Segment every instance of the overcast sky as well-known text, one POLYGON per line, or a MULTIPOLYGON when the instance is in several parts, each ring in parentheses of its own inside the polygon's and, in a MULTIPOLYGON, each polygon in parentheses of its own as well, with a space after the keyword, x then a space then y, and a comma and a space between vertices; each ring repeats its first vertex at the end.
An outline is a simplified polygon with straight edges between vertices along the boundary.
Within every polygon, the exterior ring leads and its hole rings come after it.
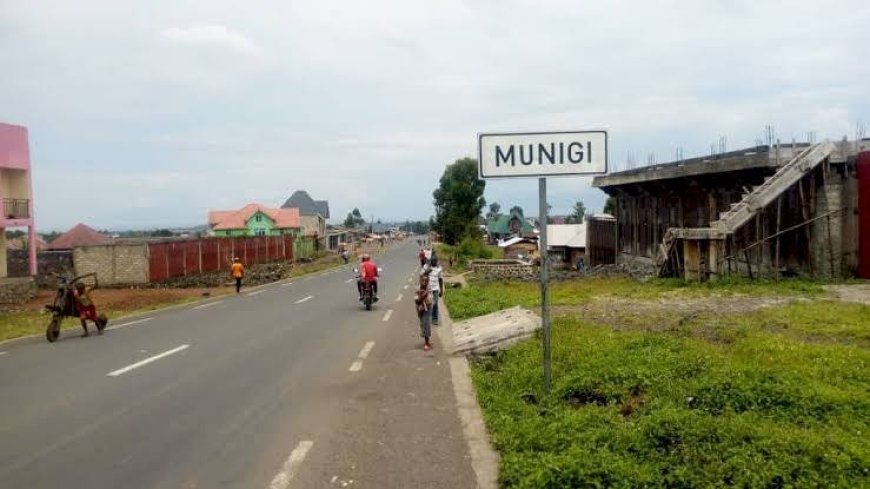
MULTIPOLYGON (((98 228, 126 229, 203 224, 210 209, 233 209, 252 201, 278 206, 296 189, 307 189, 314 198, 329 200, 334 221, 355 207, 380 219, 425 219, 432 214, 432 193, 446 164, 465 156, 475 156, 477 132, 601 128, 609 130, 611 169, 624 167, 627 154, 644 163, 652 152, 659 162, 670 161, 680 146, 686 157, 710 152, 710 144, 725 135, 729 149, 752 145, 770 123, 784 141, 815 131, 818 139, 854 136, 859 120, 870 125, 870 1, 657 1, 369 0, 363 1, 91 0, 0 0, 0 120, 30 127, 38 230, 66 229, 80 220, 98 228)), ((551 179, 549 200, 555 213, 566 213, 579 198, 593 211, 600 210, 605 196, 585 178, 551 179)), ((534 180, 487 182, 486 200, 537 212, 537 188, 534 180)))

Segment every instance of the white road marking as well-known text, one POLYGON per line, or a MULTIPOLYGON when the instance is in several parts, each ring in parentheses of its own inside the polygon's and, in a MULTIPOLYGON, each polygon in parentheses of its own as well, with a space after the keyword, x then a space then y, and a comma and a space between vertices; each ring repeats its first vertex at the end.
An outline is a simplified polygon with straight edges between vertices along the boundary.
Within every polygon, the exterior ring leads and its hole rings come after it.
POLYGON ((403 288, 403 290, 407 290, 409 287, 409 285, 404 285, 403 288))
POLYGON ((345 283, 351 283, 354 279, 352 278, 347 280, 346 279, 345 283))
POLYGON ((129 326, 144 323, 152 320, 155 318, 145 318, 143 319, 137 320, 117 325, 111 326, 105 329, 111 330, 123 328, 129 326))
POLYGON ((289 484, 297 472, 299 467, 304 460, 308 452, 312 447, 315 442, 306 440, 307 441, 301 441, 284 462, 281 469, 273 479, 268 489, 285 489, 289 487, 289 484))
POLYGON ((0 352, 0 356, 4 355, 8 352, 2 351, 4 352, 0 352))
POLYGON ((361 370, 363 361, 365 360, 370 353, 375 343, 374 341, 368 341, 364 346, 359 354, 357 358, 352 364, 349 369, 350 372, 356 372, 361 370))
POLYGON ((290 286, 294 284, 294 282, 289 282, 279 285, 282 287, 286 287, 290 286))
POLYGON ((313 298, 315 296, 309 295, 311 296, 308 296, 295 302, 295 304, 300 304, 305 302, 313 298))
POLYGON ((387 311, 383 318, 383 320, 384 322, 389 321, 390 318, 393 312, 393 310, 391 309, 387 311))
POLYGON ((191 345, 185 344, 178 347, 148 358, 117 370, 108 373, 107 376, 118 376, 125 373, 165 357, 187 349, 191 345))
POLYGON ((248 297, 254 296, 262 293, 266 291, 264 290, 255 290, 257 291, 250 292, 246 294, 244 294, 248 297))
POLYGON ((403 296, 403 294, 399 294, 398 297, 397 297, 395 302, 400 302, 402 300, 403 296))
POLYGON ((210 307, 220 304, 224 302, 223 300, 219 300, 221 301, 217 301, 204 304, 195 307, 192 309, 197 310, 204 309, 210 307))

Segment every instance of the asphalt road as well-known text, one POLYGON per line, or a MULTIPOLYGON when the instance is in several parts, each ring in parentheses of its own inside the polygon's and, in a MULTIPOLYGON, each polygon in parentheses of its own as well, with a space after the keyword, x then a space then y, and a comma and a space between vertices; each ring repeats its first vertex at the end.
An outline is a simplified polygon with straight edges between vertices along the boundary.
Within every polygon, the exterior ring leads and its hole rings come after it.
POLYGON ((369 312, 359 305, 350 267, 243 291, 242 294, 117 322, 103 337, 78 338, 78 330, 65 331, 60 342, 29 341, 0 346, 0 488, 332 488, 474 488, 475 483, 451 384, 449 366, 440 347, 424 354, 411 299, 417 251, 410 242, 374 259, 383 269, 379 303, 369 312))

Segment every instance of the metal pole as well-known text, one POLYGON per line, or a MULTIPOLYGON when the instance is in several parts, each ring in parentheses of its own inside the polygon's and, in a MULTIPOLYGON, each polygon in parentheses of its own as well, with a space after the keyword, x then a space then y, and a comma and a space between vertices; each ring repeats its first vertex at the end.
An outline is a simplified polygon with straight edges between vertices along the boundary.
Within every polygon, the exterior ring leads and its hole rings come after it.
POLYGON ((547 217, 546 178, 539 178, 539 211, 540 225, 541 298, 542 320, 542 337, 544 380, 545 392, 549 393, 551 385, 551 348, 550 341, 548 271, 549 266, 548 262, 547 245, 547 217))

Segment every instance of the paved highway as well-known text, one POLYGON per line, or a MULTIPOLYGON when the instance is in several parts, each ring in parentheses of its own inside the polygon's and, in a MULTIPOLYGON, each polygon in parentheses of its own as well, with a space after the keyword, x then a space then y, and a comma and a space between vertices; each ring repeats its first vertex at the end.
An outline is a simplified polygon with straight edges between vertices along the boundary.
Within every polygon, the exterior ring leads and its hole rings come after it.
POLYGON ((245 291, 240 294, 120 321, 102 337, 77 338, 78 330, 65 331, 60 342, 26 341, 0 346, 0 487, 5 488, 330 488, 474 488, 475 483, 452 388, 448 363, 438 343, 433 351, 424 354, 411 299, 415 282, 416 249, 409 242, 374 258, 383 269, 379 303, 368 313, 358 304, 350 266, 245 291))

